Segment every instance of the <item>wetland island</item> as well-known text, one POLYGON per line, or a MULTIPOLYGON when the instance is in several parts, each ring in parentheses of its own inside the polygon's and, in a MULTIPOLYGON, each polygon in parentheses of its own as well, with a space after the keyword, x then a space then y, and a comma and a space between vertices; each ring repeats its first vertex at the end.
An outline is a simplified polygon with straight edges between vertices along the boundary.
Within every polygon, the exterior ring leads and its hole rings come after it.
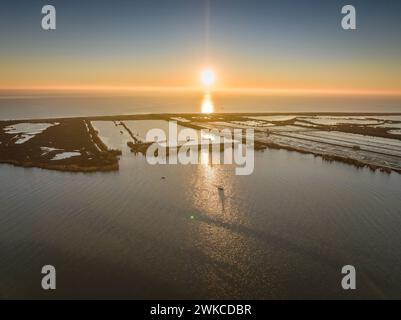
POLYGON ((373 170, 401 172, 401 114, 351 114, 331 113, 319 114, 315 113, 287 114, 257 113, 243 114, 154 114, 45 119, 5 121, 0 121, 0 162, 25 167, 34 167, 53 170, 79 172, 114 171, 119 169, 119 158, 122 153, 121 146, 125 146, 133 152, 145 153, 150 142, 145 140, 147 131, 155 128, 167 130, 168 121, 176 121, 179 129, 190 128, 198 130, 207 129, 255 129, 255 150, 282 149, 319 156, 328 161, 339 161, 359 167, 367 167, 373 170))

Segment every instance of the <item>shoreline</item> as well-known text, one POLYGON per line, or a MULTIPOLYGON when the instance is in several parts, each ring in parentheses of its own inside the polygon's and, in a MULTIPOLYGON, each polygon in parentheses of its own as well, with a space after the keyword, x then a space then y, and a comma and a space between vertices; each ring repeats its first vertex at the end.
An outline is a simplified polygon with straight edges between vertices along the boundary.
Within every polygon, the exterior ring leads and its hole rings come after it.
POLYGON ((167 118, 184 116, 182 117, 197 117, 201 116, 222 117, 242 117, 265 116, 337 116, 341 117, 354 116, 401 116, 401 112, 394 112, 388 113, 384 112, 253 112, 231 113, 232 112, 224 113, 216 113, 206 114, 198 112, 200 113, 145 113, 121 115, 110 115, 88 116, 64 117, 38 118, 8 119, 0 119, 0 123, 14 123, 27 122, 34 123, 50 121, 77 120, 102 121, 138 120, 163 120, 167 118))
POLYGON ((377 170, 390 174, 392 172, 396 173, 401 174, 401 169, 397 169, 380 166, 367 163, 350 158, 343 157, 336 155, 331 155, 323 153, 306 151, 302 149, 289 146, 281 145, 273 143, 266 143, 266 147, 270 149, 277 150, 285 150, 291 152, 297 152, 303 154, 307 154, 322 158, 322 160, 330 162, 337 161, 346 164, 352 165, 357 168, 369 168, 370 170, 375 172, 377 170))
POLYGON ((107 166, 95 167, 89 167, 73 165, 63 165, 53 164, 55 165, 48 164, 44 164, 28 162, 22 162, 15 160, 0 160, 0 164, 5 164, 12 165, 16 167, 29 168, 35 168, 48 170, 64 172, 79 173, 84 173, 107 172, 119 171, 119 166, 118 162, 115 164, 107 166))

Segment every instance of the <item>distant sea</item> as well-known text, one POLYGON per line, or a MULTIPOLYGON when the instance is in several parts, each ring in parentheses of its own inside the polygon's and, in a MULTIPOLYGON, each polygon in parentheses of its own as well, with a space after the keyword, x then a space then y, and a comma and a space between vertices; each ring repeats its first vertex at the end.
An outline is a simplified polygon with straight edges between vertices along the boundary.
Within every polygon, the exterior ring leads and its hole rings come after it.
MULTIPOLYGON (((201 112, 201 106, 203 98, 202 93, 147 93, 123 94, 82 94, 15 92, 4 92, 0 93, 0 120, 86 116, 155 113, 192 113, 201 112)), ((363 112, 386 113, 401 113, 401 97, 395 96, 291 96, 269 95, 229 94, 211 94, 215 112, 229 113, 246 112, 280 112, 284 113, 309 112, 363 112)))

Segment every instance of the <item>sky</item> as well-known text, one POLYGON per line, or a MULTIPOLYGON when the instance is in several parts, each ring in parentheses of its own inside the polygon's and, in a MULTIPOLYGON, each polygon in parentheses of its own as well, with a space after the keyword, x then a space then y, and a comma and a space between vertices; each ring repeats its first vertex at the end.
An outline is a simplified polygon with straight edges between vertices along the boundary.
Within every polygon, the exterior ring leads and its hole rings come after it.
POLYGON ((49 89, 54 88, 92 90, 166 89, 175 91, 200 87, 199 74, 204 67, 213 68, 217 77, 215 90, 230 90, 330 92, 401 94, 401 1, 397 0, 291 0, 138 0, 115 0, 111 1, 93 0, 2 0, 0 4, 0 89, 49 89), (357 15, 357 30, 346 31, 341 28, 341 7, 347 4, 355 5, 357 15), (53 4, 57 11, 57 30, 45 31, 41 29, 42 5, 53 4))

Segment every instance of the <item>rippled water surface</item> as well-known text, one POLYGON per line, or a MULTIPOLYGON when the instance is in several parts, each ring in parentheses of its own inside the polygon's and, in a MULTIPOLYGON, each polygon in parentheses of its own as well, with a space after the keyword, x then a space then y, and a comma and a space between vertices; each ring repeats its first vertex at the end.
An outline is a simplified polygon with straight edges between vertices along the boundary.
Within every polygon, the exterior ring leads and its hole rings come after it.
POLYGON ((0 222, 0 294, 4 297, 120 297, 143 298, 277 298, 368 297, 400 297, 401 287, 401 174, 375 173, 339 163, 327 163, 312 156, 282 151, 256 152, 254 175, 248 176, 235 176, 233 167, 219 165, 151 166, 141 157, 124 152, 119 173, 76 174, 0 165, 0 222), (347 263, 356 266, 358 273, 358 291, 351 294, 340 289, 341 267, 347 263), (54 294, 40 290, 40 267, 52 263, 57 269, 57 289, 54 294), (224 185, 224 193, 218 190, 217 185, 224 185))
MULTIPOLYGON (((146 93, 109 95, 46 93, 40 93, 0 92, 0 119, 20 119, 110 115, 146 113, 193 113, 202 111, 204 100, 203 94, 199 93, 173 94, 174 93, 154 94, 146 93)), ((213 111, 226 113, 249 112, 293 112, 364 112, 387 113, 401 113, 401 97, 369 96, 294 96, 229 94, 213 93, 210 98, 213 104, 213 111)))

